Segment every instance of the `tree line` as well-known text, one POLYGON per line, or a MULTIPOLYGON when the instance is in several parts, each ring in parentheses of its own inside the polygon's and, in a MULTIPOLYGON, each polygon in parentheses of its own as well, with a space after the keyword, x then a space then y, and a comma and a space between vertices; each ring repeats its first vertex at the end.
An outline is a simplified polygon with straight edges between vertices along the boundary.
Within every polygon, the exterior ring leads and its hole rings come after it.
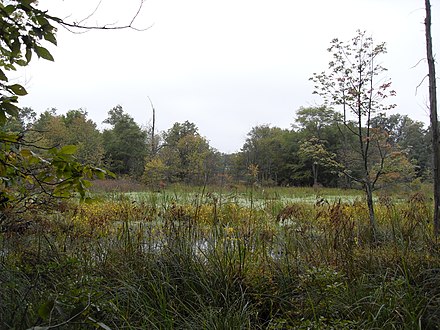
MULTIPOLYGON (((71 110, 64 114, 58 114, 56 109, 47 110, 38 116, 31 108, 24 108, 18 119, 9 123, 11 131, 24 132, 24 139, 38 152, 56 147, 61 148, 72 145, 76 147, 74 155, 78 162, 108 169, 117 175, 140 181, 155 189, 174 183, 183 183, 192 185, 213 184, 236 184, 249 182, 251 166, 257 168, 257 183, 266 186, 301 186, 356 187, 356 180, 350 179, 362 172, 362 165, 356 147, 356 135, 342 134, 355 128, 355 121, 344 126, 341 114, 327 106, 300 108, 290 129, 283 129, 269 125, 258 125, 251 129, 240 151, 232 154, 221 153, 211 146, 208 140, 200 134, 196 124, 188 121, 175 123, 167 130, 152 134, 152 126, 140 126, 120 105, 109 110, 105 123, 109 126, 101 132, 97 124, 88 118, 88 113, 81 109, 71 110), (341 175, 341 171, 347 171, 349 175, 341 175)), ((405 115, 396 114, 388 116, 381 114, 371 119, 371 133, 369 139, 375 148, 370 151, 370 160, 373 171, 383 168, 378 184, 383 187, 399 182, 408 183, 416 179, 429 180, 432 168, 431 163, 430 134, 422 122, 416 121, 405 115)))

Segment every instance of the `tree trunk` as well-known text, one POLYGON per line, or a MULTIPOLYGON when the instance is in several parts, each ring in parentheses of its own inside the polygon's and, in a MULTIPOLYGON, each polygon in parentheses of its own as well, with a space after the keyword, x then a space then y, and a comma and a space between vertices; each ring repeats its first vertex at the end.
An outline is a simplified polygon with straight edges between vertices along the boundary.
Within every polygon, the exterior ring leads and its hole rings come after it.
POLYGON ((312 165, 313 182, 313 186, 316 187, 318 184, 318 166, 316 162, 313 162, 312 165))
POLYGON ((156 154, 156 150, 155 133, 155 120, 156 122, 155 113, 155 109, 152 102, 150 98, 148 96, 152 110, 152 119, 151 138, 151 158, 152 160, 155 156, 156 154))
POLYGON ((433 158, 433 173, 434 195, 434 216, 433 220, 434 226, 434 234, 436 237, 439 235, 440 225, 439 221, 440 207, 440 152, 437 109, 436 86, 435 63, 432 50, 431 21, 431 9, 430 0, 425 0, 426 17, 425 20, 425 29, 427 56, 429 75, 429 84, 430 116, 432 140, 433 158))
POLYGON ((373 191, 371 183, 368 180, 364 185, 365 190, 366 194, 368 208, 369 214, 370 227, 371 233, 371 237, 373 242, 376 242, 377 238, 377 234, 376 223, 374 207, 373 196, 373 191))

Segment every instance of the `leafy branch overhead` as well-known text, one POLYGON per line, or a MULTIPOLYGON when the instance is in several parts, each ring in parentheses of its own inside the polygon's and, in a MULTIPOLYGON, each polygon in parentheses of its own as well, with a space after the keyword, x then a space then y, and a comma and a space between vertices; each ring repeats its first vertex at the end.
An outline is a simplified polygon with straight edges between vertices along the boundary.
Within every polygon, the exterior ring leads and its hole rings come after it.
POLYGON ((26 95, 27 93, 26 89, 19 84, 9 84, 8 71, 15 71, 18 66, 25 66, 29 64, 34 54, 38 57, 46 60, 53 61, 54 59, 49 50, 42 45, 45 41, 57 46, 56 30, 55 23, 67 28, 112 30, 119 29, 130 29, 141 30, 134 27, 134 22, 141 10, 144 1, 142 0, 135 14, 129 24, 120 26, 89 26, 76 22, 68 22, 65 20, 51 15, 46 11, 38 9, 36 0, 22 0, 18 1, 8 1, 7 4, 0 2, 0 126, 6 122, 7 118, 17 116, 19 109, 17 105, 18 97, 26 95))
MULTIPOLYGON (((50 61, 55 60, 44 44, 57 44, 55 23, 66 27, 70 24, 37 8, 37 0, 25 0, 15 1, 0 2, 0 186, 2 187, 0 195, 0 222, 5 216, 4 210, 10 209, 12 205, 19 205, 27 207, 31 204, 44 202, 45 198, 66 197, 76 190, 83 198, 89 184, 87 180, 94 177, 101 178, 112 173, 106 170, 79 162, 74 155, 78 147, 67 145, 60 149, 51 147, 43 148, 36 146, 34 142, 30 141, 26 129, 23 125, 14 126, 14 122, 21 121, 21 109, 17 106, 19 97, 27 94, 25 87, 15 82, 11 82, 10 73, 20 67, 27 66, 35 56, 50 61)), ((119 28, 131 28, 138 11, 129 26, 119 28)), ((75 25, 80 28, 85 26, 75 25)))
POLYGON ((32 58, 33 54, 47 60, 53 61, 53 57, 47 49, 41 45, 41 41, 47 41, 55 45, 57 44, 55 33, 56 29, 48 20, 45 13, 36 9, 33 5, 33 1, 27 0, 23 1, 12 1, 7 5, 0 3, 0 125, 4 125, 8 117, 14 117, 18 115, 19 108, 17 106, 18 97, 26 95, 27 93, 26 89, 19 84, 9 84, 8 71, 15 71, 18 66, 24 66, 28 65, 32 58))

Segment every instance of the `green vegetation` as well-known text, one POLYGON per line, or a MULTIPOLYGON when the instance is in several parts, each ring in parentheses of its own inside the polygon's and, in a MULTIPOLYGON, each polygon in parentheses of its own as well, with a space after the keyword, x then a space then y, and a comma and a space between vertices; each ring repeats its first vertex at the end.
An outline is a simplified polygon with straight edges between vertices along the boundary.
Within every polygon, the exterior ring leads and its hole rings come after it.
MULTIPOLYGON (((40 153, 45 149, 76 145, 74 156, 82 164, 91 164, 105 167, 120 176, 143 182, 154 189, 171 184, 180 183, 193 185, 212 184, 242 184, 249 181, 248 170, 250 165, 258 166, 257 182, 263 186, 310 186, 314 185, 345 188, 362 187, 356 176, 361 174, 360 162, 352 145, 356 142, 353 137, 340 135, 341 125, 340 117, 336 111, 326 107, 300 108, 297 113, 297 117, 290 130, 263 125, 252 128, 240 151, 233 154, 223 154, 214 149, 205 138, 199 134, 197 126, 192 122, 176 123, 169 129, 154 135, 154 150, 151 150, 151 127, 143 128, 119 106, 110 110, 105 123, 111 124, 102 133, 84 110, 71 110, 64 114, 57 114, 56 109, 48 110, 38 116, 31 108, 24 109, 18 119, 11 120, 5 128, 18 133, 24 145, 32 145, 31 151, 40 153)), ((374 145, 369 152, 372 177, 380 171, 380 175, 375 184, 375 189, 386 189, 397 183, 407 185, 415 179, 429 180, 432 168, 429 132, 422 123, 413 120, 407 116, 379 114, 371 120, 371 141, 374 145)))
MULTIPOLYGON (((89 28, 53 17, 35 7, 38 2, 31 0, 0 2, 0 232, 0 329, 393 329, 438 329, 440 322, 440 258, 438 240, 432 229, 433 208, 430 194, 423 190, 432 170, 429 134, 422 124, 400 114, 388 117, 382 112, 395 105, 382 104, 385 98, 394 94, 388 81, 377 87, 373 79, 385 69, 372 60, 385 51, 385 44, 376 45, 361 32, 347 45, 335 38, 329 50, 335 59, 329 65, 330 72, 314 75, 315 89, 334 106, 343 106, 342 115, 328 106, 300 108, 291 130, 263 125, 252 128, 240 152, 230 155, 222 154, 212 148, 193 122, 176 123, 166 132, 156 133, 154 127, 142 128, 119 105, 110 110, 105 121, 110 126, 101 133, 83 110, 72 110, 59 116, 54 108, 38 115, 31 109, 18 109, 18 97, 28 93, 21 85, 9 83, 8 72, 29 64, 34 54, 46 60, 54 60, 41 42, 56 44, 54 24, 75 28, 89 28), (121 179, 104 179, 112 172, 96 167, 102 165, 115 172, 121 179)), ((131 28, 136 15, 128 26, 101 29, 131 28)))
POLYGON ((368 329, 381 328, 436 329, 439 322, 440 257, 430 224, 432 204, 422 191, 417 191, 407 197, 383 195, 379 197, 376 206, 378 225, 378 238, 373 245, 369 233, 369 216, 366 204, 358 191, 303 188, 265 189, 248 186, 235 189, 174 187, 159 193, 96 193, 94 202, 78 204, 68 200, 50 213, 36 215, 24 213, 22 223, 1 233, 0 278, 2 287, 0 299, 0 329, 50 329, 62 324, 64 329, 145 329, 368 329), (348 197, 335 199, 339 194, 348 197))

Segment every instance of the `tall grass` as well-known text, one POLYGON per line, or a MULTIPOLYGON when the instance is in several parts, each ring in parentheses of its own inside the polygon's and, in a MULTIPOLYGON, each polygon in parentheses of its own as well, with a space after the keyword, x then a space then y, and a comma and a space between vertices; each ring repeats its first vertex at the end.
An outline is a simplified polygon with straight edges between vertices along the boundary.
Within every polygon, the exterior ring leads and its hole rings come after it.
POLYGON ((347 201, 329 198, 322 192, 314 195, 315 202, 295 203, 284 197, 293 195, 310 196, 295 189, 263 191, 259 189, 252 191, 252 196, 236 191, 217 191, 209 189, 184 192, 175 190, 154 194, 131 195, 113 194, 89 204, 72 204, 63 211, 39 216, 25 232, 5 232, 1 234, 0 274, 0 328, 71 329, 352 329, 437 329, 440 322, 440 261, 438 245, 431 235, 431 201, 420 192, 405 201, 382 197, 377 205, 379 241, 372 245, 369 235, 367 210, 360 198, 352 198, 347 201), (252 199, 252 203, 242 202, 246 198, 252 199))

